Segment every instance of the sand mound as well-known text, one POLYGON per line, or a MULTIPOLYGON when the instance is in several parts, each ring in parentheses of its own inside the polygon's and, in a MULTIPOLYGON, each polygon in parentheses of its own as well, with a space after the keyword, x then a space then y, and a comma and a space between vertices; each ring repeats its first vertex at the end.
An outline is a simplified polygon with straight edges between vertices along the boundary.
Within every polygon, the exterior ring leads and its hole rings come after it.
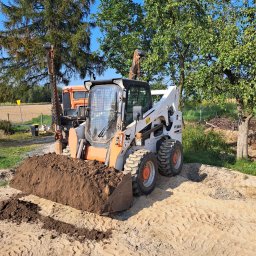
MULTIPOLYGON (((73 225, 77 228, 83 228, 105 232, 112 230, 111 237, 107 240, 91 240, 87 239, 82 243, 66 235, 59 235, 55 232, 42 228, 42 222, 32 223, 22 222, 18 225, 12 221, 5 220, 0 222, 0 233, 1 255, 86 255, 97 256, 142 255, 152 256, 159 255, 163 256, 234 255, 255 256, 256 246, 256 177, 236 172, 223 168, 198 164, 185 164, 180 175, 173 177, 159 177, 155 190, 149 196, 142 196, 134 199, 134 204, 129 210, 115 215, 111 218, 79 210, 32 195, 21 198, 23 201, 32 202, 41 208, 40 214, 73 225)), ((18 191, 10 187, 0 188, 0 201, 6 200, 18 191)))
POLYGON ((13 179, 10 184, 11 187, 18 189, 27 194, 33 194, 62 204, 71 206, 78 209, 96 213, 101 213, 110 211, 108 203, 109 197, 121 182, 124 175, 121 173, 100 163, 93 161, 85 161, 76 159, 72 159, 66 156, 61 156, 54 154, 47 154, 42 156, 36 156, 27 159, 19 166, 13 179))
POLYGON ((0 202, 0 220, 8 220, 16 223, 21 225, 21 222, 34 223, 39 221, 43 222, 42 228, 48 230, 55 231, 58 235, 62 234, 66 234, 75 239, 82 242, 86 239, 93 240, 100 240, 104 239, 109 238, 111 234, 110 230, 103 232, 94 229, 90 230, 85 228, 78 228, 71 224, 56 220, 50 217, 40 215, 39 212, 41 209, 39 206, 31 202, 19 200, 16 196, 8 200, 0 202))

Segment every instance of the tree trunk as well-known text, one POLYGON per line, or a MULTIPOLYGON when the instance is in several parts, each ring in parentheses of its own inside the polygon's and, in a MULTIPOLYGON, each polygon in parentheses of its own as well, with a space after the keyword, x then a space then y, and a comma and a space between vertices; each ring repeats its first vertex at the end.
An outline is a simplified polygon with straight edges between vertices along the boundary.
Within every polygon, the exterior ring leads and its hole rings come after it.
POLYGON ((238 133, 237 148, 237 159, 248 159, 248 133, 249 123, 252 117, 252 115, 248 115, 250 116, 240 118, 239 123, 238 133))

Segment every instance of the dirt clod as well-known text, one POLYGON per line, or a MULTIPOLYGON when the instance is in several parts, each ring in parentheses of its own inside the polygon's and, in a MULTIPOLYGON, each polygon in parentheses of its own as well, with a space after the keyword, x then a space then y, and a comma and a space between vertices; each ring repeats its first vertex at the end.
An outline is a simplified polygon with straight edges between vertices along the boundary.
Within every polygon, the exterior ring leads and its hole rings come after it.
POLYGON ((82 228, 78 228, 71 224, 56 220, 50 217, 46 217, 43 219, 43 223, 44 223, 42 228, 55 231, 59 234, 66 234, 79 241, 82 242, 86 239, 99 241, 100 240, 109 238, 111 234, 111 231, 103 232, 94 229, 90 230, 82 228))
MULTIPOLYGON (((43 216, 38 212, 42 209, 37 205, 27 201, 18 200, 15 196, 14 198, 0 202, 0 220, 8 220, 19 224, 22 222, 31 223, 35 223, 41 221, 43 224, 42 228, 47 230, 54 231, 59 235, 66 234, 70 237, 81 242, 87 239, 99 241, 100 240, 109 238, 111 234, 110 230, 104 232, 94 229, 90 230, 85 228, 79 228, 71 224, 56 220, 48 216, 43 216)), ((57 238, 57 235, 51 234, 52 239, 57 238)), ((37 238, 40 240, 43 235, 37 238)))
POLYGON ((10 184, 11 187, 18 189, 26 193, 31 194, 82 210, 97 213, 102 213, 105 209, 107 200, 109 196, 115 189, 122 180, 123 174, 96 161, 87 161, 69 158, 70 157, 54 154, 48 154, 41 156, 36 156, 26 159, 17 169, 14 177, 10 184))

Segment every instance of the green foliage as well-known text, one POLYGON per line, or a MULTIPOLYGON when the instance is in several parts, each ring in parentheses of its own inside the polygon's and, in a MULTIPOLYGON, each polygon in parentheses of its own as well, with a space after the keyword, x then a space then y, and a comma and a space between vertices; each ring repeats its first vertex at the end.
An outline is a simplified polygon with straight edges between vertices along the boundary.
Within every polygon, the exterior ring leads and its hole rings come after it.
POLYGON ((147 36, 147 31, 144 26, 143 21, 143 15, 144 17, 142 6, 130 0, 105 0, 100 3, 98 10, 99 10, 95 18, 100 29, 104 36, 100 40, 100 49, 104 53, 108 67, 115 68, 117 72, 124 76, 128 75, 132 60, 134 50, 137 48, 148 50, 146 46, 147 36))
POLYGON ((26 153, 31 151, 37 147, 37 145, 31 145, 27 146, 15 146, 17 147, 0 146, 0 169, 10 168, 15 166, 24 158, 26 153))
MULTIPOLYGON (((33 87, 26 85, 9 86, 5 86, 0 83, 0 92, 6 90, 8 94, 2 93, 4 94, 0 94, 0 102, 11 102, 16 104, 16 99, 20 99, 22 103, 34 103, 51 102, 51 90, 48 85, 42 86, 34 85, 33 87)), ((58 87, 59 96, 62 92, 62 89, 58 87)))
POLYGON ((0 43, 2 51, 2 55, 0 59, 0 66, 1 70, 0 79, 0 84, 7 86, 26 85, 34 85, 45 80, 48 76, 46 61, 46 53, 43 44, 49 41, 55 48, 55 68, 58 81, 62 82, 66 84, 72 76, 78 74, 83 78, 93 71, 101 73, 103 69, 103 65, 102 58, 90 51, 90 46, 91 28, 95 25, 89 20, 90 4, 95 1, 85 0, 74 1, 70 0, 42 1, 20 0, 12 0, 7 3, 6 1, 1 1, 1 10, 4 17, 5 15, 4 27, 0 33, 0 43))
POLYGON ((185 121, 200 121, 201 118, 201 121, 209 120, 215 117, 228 117, 234 119, 238 118, 237 117, 236 105, 233 103, 228 103, 220 105, 211 103, 212 104, 203 105, 205 104, 198 105, 186 104, 184 108, 183 109, 183 117, 185 121))
POLYGON ((184 85, 187 68, 187 64, 198 50, 198 37, 202 35, 202 28, 206 20, 204 9, 197 1, 161 1, 145 0, 142 6, 130 0, 109 0, 100 2, 99 12, 96 17, 98 25, 103 33, 103 37, 100 40, 101 49, 105 54, 108 65, 113 68, 123 75, 127 75, 131 64, 133 51, 137 48, 143 49, 148 53, 142 63, 144 80, 154 80, 156 75, 169 78, 170 83, 182 86, 184 85))
POLYGON ((162 2, 151 0, 145 0, 145 12, 146 10, 145 23, 147 28, 152 31, 151 38, 150 51, 145 61, 146 68, 153 74, 157 71, 170 78, 171 83, 183 87, 185 82, 186 74, 188 71, 188 65, 191 59, 198 51, 198 38, 202 35, 206 17, 205 16, 205 11, 202 5, 200 5, 200 1, 191 1, 193 0, 185 1, 162 1, 162 2))
MULTIPOLYGON (((34 87, 28 90, 27 96, 27 100, 23 101, 26 102, 30 103, 45 102, 51 102, 51 91, 49 87, 47 86, 34 86, 34 87)), ((18 98, 17 96, 16 98, 18 98)))
POLYGON ((211 131, 209 132, 205 132, 203 126, 196 125, 196 126, 191 125, 187 125, 183 132, 184 161, 189 163, 194 162, 213 165, 218 166, 224 166, 225 163, 234 163, 235 159, 233 152, 231 150, 220 135, 216 133, 211 131))
POLYGON ((204 130, 203 126, 197 126, 187 125, 185 129, 183 131, 183 145, 185 153, 196 152, 207 152, 211 154, 211 155, 215 157, 219 157, 222 152, 227 151, 228 151, 228 147, 222 137, 218 134, 212 131, 208 132, 204 132, 204 130))
POLYGON ((256 3, 248 1, 221 1, 208 1, 207 9, 208 15, 208 27, 205 32, 198 42, 200 46, 200 55, 190 64, 194 66, 194 71, 190 73, 188 80, 188 88, 194 88, 190 91, 196 90, 197 94, 205 98, 212 98, 216 95, 221 95, 225 97, 235 98, 240 109, 238 114, 242 117, 253 112, 255 106, 256 94, 256 49, 254 46, 256 43, 256 32, 255 28, 256 22, 256 3))
POLYGON ((0 120, 0 130, 3 130, 5 134, 10 134, 13 130, 13 128, 11 122, 6 120, 0 120))
POLYGON ((230 163, 225 164, 225 167, 235 170, 239 171, 246 174, 255 175, 256 177, 256 163, 255 161, 245 160, 239 160, 232 164, 228 164, 230 163))
POLYGON ((183 131, 183 137, 184 159, 185 163, 193 163, 193 162, 212 165, 225 167, 242 172, 247 174, 256 175, 256 162, 248 160, 242 160, 236 161, 234 153, 230 147, 225 143, 224 139, 218 133, 214 132, 205 132, 203 126, 195 125, 189 125, 189 123, 183 131))

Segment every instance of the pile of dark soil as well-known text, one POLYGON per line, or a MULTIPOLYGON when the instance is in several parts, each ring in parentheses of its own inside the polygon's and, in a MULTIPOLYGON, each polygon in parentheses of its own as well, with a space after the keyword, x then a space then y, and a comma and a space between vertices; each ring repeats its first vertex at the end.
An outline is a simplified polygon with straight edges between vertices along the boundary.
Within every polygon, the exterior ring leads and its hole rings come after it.
POLYGON ((27 194, 32 194, 66 205, 82 210, 100 214, 106 212, 111 212, 110 205, 107 205, 109 197, 117 187, 123 178, 124 174, 115 170, 115 169, 106 167, 104 164, 94 161, 86 161, 77 159, 73 159, 66 156, 51 154, 47 154, 42 156, 35 156, 31 158, 27 158, 17 169, 14 177, 10 184, 10 186, 20 190, 27 194))
POLYGON ((42 228, 48 230, 55 231, 58 235, 62 234, 66 234, 75 239, 81 242, 87 239, 92 240, 98 240, 107 239, 111 236, 111 231, 103 232, 93 229, 94 230, 89 230, 85 228, 78 228, 73 225, 53 219, 54 218, 42 216, 39 212, 41 210, 39 206, 30 202, 20 200, 16 198, 12 198, 5 201, 0 202, 0 220, 8 220, 20 224, 21 222, 34 223, 40 221, 43 223, 42 228))
POLYGON ((24 195, 18 195, 8 200, 0 202, 0 220, 10 219, 14 221, 19 224, 22 222, 26 222, 31 223, 36 222, 38 218, 38 211, 40 210, 39 206, 32 203, 30 202, 17 200, 20 197, 24 195))

